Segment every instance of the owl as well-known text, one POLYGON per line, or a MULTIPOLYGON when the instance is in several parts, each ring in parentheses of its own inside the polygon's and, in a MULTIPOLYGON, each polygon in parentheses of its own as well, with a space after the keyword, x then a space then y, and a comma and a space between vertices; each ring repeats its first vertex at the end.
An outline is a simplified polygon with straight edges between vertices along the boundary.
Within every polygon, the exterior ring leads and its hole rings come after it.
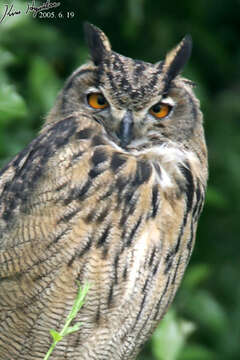
POLYGON ((129 58, 112 51, 109 40, 99 28, 87 23, 85 29, 91 60, 79 68, 68 78, 38 136, 0 172, 0 360, 30 360, 43 359, 52 341, 49 329, 61 330, 72 307, 78 291, 79 284, 90 284, 85 303, 74 321, 82 323, 79 330, 63 338, 56 347, 51 358, 58 360, 106 360, 135 359, 141 347, 154 330, 172 302, 192 253, 198 220, 203 206, 207 179, 207 157, 202 118, 199 103, 193 92, 193 83, 179 75, 191 52, 191 39, 188 35, 161 61, 154 64, 129 58))

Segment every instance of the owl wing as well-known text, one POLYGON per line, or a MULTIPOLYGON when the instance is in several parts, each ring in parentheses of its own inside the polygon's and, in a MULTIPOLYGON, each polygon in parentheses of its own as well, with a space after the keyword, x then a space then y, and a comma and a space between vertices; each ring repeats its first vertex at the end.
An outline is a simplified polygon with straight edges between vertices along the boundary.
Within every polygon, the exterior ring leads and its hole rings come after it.
POLYGON ((85 115, 76 113, 69 117, 47 125, 33 142, 9 163, 0 173, 0 359, 10 358, 35 359, 43 357, 51 342, 49 332, 50 328, 61 329, 72 306, 80 283, 89 282, 90 286, 86 304, 76 319, 84 323, 79 331, 62 340, 62 345, 53 357, 57 359, 66 351, 83 359, 91 358, 90 353, 94 352, 92 358, 105 349, 111 358, 111 349, 120 349, 127 356, 133 355, 161 318, 173 298, 191 254, 197 223, 204 197, 204 185, 194 157, 180 151, 175 154, 169 149, 130 154, 109 141, 100 124, 85 115), (108 345, 104 342, 107 333, 111 340, 108 345))

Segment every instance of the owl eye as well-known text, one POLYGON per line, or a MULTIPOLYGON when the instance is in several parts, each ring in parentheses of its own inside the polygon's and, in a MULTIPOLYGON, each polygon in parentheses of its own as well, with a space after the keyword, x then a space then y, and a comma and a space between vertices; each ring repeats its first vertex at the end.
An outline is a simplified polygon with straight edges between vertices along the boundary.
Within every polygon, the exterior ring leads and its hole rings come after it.
POLYGON ((156 117, 157 118, 163 118, 167 116, 170 112, 172 108, 170 105, 163 103, 156 103, 150 110, 150 114, 156 117))
POLYGON ((88 103, 92 108, 97 109, 103 109, 109 106, 107 101, 104 96, 100 93, 91 93, 87 95, 87 99, 88 103))

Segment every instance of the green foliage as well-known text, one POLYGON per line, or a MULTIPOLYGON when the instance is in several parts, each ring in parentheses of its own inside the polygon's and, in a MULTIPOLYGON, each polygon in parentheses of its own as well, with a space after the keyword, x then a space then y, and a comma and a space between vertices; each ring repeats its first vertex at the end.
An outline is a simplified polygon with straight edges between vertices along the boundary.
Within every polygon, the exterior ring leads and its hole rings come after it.
POLYGON ((28 74, 29 84, 29 90, 31 94, 32 100, 32 108, 35 108, 37 104, 44 113, 48 112, 51 108, 54 102, 55 102, 56 94, 60 88, 60 82, 53 70, 46 60, 39 56, 39 57, 35 56, 30 64, 29 75, 28 74))
POLYGON ((78 312, 79 312, 83 305, 85 301, 86 296, 89 289, 89 284, 87 284, 82 287, 80 285, 79 288, 77 296, 75 300, 71 311, 68 315, 65 324, 63 328, 59 333, 55 330, 51 329, 50 331, 51 337, 52 335, 53 340, 52 344, 43 360, 47 360, 51 357, 50 356, 57 344, 59 342, 63 339, 62 338, 71 333, 78 331, 81 325, 80 321, 72 326, 70 326, 71 323, 75 318, 78 312))
POLYGON ((153 354, 156 360, 175 360, 179 358, 181 351, 186 343, 188 336, 195 330, 195 325, 191 322, 178 318, 174 310, 169 310, 163 319, 160 326, 158 327, 153 335, 151 342, 152 342, 152 348, 153 354))
POLYGON ((11 122, 9 121, 14 120, 17 118, 21 118, 27 115, 27 110, 26 105, 22 97, 17 93, 16 89, 12 86, 3 82, 1 85, 0 90, 0 108, 1 116, 3 117, 3 121, 1 122, 1 126, 5 122, 11 122))
MULTIPOLYGON (((34 138, 42 124, 43 118, 52 106, 58 91, 67 77, 78 66, 86 60, 88 53, 83 39, 82 22, 87 20, 101 27, 110 37, 114 50, 132 57, 154 62, 158 60, 187 33, 191 33, 193 40, 193 54, 183 73, 197 83, 196 93, 200 99, 205 121, 206 136, 209 150, 210 176, 206 203, 199 227, 196 245, 192 259, 171 311, 167 315, 139 356, 140 360, 215 360, 238 360, 240 351, 240 312, 239 255, 240 251, 239 232, 240 192, 240 112, 239 91, 240 87, 239 6, 235 0, 211 1, 200 0, 196 2, 187 0, 167 2, 155 0, 104 0, 96 2, 90 7, 87 0, 76 2, 65 0, 60 7, 61 12, 74 11, 74 18, 34 19, 29 15, 25 15, 10 17, 0 25, 0 165, 4 164, 34 138)), ((25 10, 26 1, 14 1, 15 8, 25 10)), ((53 337, 58 335, 52 331, 53 337)))

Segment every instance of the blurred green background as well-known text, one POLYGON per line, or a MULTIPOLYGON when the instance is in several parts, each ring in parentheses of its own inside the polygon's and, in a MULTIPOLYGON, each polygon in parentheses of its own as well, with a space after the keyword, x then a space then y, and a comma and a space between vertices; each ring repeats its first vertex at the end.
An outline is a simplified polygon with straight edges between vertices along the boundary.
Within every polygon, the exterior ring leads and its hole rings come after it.
MULTIPOLYGON (((89 56, 83 37, 82 22, 88 20, 103 29, 110 38, 114 50, 131 57, 153 62, 162 59, 167 50, 171 49, 187 33, 192 34, 194 45, 191 59, 183 74, 197 83, 196 92, 200 100, 205 119, 206 136, 209 150, 210 176, 206 204, 200 222, 195 250, 183 282, 172 307, 153 336, 140 353, 138 360, 227 360, 240 359, 240 243, 239 239, 240 215, 240 66, 239 26, 240 0, 197 0, 167 1, 141 0, 107 0, 95 1, 81 0, 79 1, 67 1, 55 10, 55 18, 39 17, 35 19, 30 15, 18 15, 9 17, 0 24, 0 165, 2 166, 35 137, 47 113, 52 106, 57 93, 67 76, 89 56)), ((16 0, 14 4, 15 9, 25 11, 27 2, 16 0)), ((6 7, 0 4, 0 16, 6 7)))

